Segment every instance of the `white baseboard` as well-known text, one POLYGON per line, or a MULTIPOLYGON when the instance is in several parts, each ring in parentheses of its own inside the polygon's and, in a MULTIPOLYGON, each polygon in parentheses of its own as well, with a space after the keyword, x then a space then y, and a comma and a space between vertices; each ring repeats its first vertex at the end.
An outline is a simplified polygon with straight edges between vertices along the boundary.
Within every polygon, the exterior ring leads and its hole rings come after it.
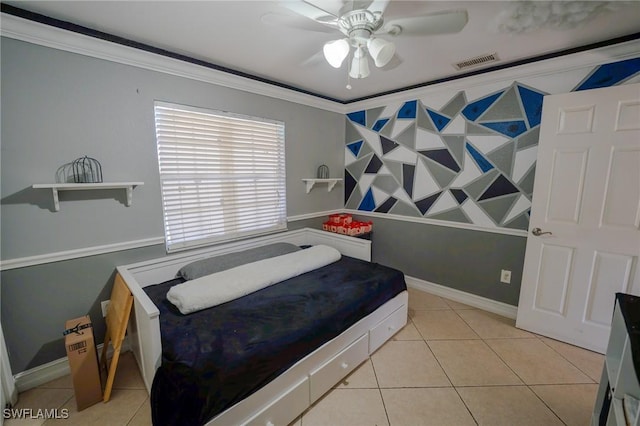
MULTIPOLYGON (((66 356, 64 357, 19 373, 14 376, 16 387, 19 393, 23 392, 64 376, 70 374, 68 359, 66 356)), ((121 354, 131 350, 128 337, 125 337, 121 349, 121 354)), ((99 344, 96 349, 99 357, 104 344, 99 344)), ((113 353, 113 348, 111 345, 107 352, 107 357, 111 357, 113 353)))
POLYGON ((517 307, 501 302, 496 301, 469 293, 409 276, 405 276, 405 281, 409 287, 417 289, 461 303, 509 318, 516 319, 517 313, 517 307))

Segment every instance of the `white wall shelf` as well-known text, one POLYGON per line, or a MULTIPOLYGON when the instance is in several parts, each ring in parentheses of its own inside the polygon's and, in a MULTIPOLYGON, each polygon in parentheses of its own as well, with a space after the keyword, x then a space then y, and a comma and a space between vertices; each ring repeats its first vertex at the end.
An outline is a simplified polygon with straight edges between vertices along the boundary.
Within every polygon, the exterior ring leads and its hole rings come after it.
POLYGON ((306 184, 306 193, 309 193, 316 183, 327 183, 327 191, 330 192, 335 186, 339 182, 343 180, 342 178, 323 178, 325 179, 317 178, 308 178, 302 179, 306 184))
POLYGON ((42 184, 33 184, 32 189, 51 189, 54 203, 54 211, 59 211, 60 207, 58 193, 60 191, 95 190, 101 190, 124 189, 126 192, 126 207, 130 206, 132 203, 132 197, 133 189, 137 186, 142 186, 144 182, 108 182, 104 183, 64 183, 42 184))

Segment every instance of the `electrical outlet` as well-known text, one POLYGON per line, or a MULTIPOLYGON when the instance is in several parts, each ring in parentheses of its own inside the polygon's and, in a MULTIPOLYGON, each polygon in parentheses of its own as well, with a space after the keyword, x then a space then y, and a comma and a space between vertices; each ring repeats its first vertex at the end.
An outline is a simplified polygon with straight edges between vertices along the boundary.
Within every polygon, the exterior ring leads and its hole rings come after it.
POLYGON ((509 284, 511 281, 511 271, 509 270, 501 270, 500 281, 503 283, 509 284))
POLYGON ((109 300, 105 300, 101 302, 101 306, 102 312, 103 317, 106 317, 107 313, 107 311, 108 305, 110 301, 109 300))

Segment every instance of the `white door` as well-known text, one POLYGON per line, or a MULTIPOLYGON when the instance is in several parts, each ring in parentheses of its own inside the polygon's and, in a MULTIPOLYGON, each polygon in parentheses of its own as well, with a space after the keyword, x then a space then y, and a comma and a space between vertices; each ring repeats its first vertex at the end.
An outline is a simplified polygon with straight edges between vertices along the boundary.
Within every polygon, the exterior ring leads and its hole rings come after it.
POLYGON ((516 325, 524 329, 603 353, 606 349, 616 291, 640 295, 640 177, 640 83, 544 97, 530 225, 516 325))

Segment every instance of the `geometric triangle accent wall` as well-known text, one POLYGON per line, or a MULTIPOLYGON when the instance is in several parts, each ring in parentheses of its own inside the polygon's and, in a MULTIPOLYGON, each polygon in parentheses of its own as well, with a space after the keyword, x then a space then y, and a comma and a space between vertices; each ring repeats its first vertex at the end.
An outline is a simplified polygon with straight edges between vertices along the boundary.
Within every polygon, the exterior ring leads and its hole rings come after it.
MULTIPOLYGON (((456 92, 445 102, 439 101, 439 107, 428 104, 428 100, 409 99, 395 109, 387 107, 348 113, 346 118, 356 131, 347 131, 345 143, 350 156, 345 164, 349 194, 345 194, 345 207, 364 211, 425 217, 434 220, 474 224, 485 228, 528 229, 539 129, 545 92, 516 81, 510 85, 475 98, 462 91, 456 92), (356 164, 355 160, 363 157, 368 152, 366 163, 356 164)), ((622 84, 640 73, 640 57, 599 66, 567 91, 622 84)))

